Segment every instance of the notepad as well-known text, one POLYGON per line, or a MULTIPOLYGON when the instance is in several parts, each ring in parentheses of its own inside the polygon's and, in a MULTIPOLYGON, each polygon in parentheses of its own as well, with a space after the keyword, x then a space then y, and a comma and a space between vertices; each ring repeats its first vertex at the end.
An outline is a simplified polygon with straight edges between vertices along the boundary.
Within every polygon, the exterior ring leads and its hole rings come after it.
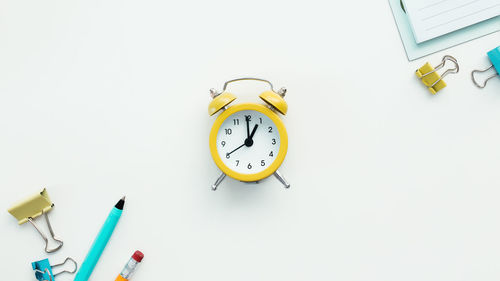
POLYGON ((410 21, 414 36, 417 43, 421 43, 440 36, 466 27, 483 21, 500 15, 500 0, 403 0, 406 11, 410 21))

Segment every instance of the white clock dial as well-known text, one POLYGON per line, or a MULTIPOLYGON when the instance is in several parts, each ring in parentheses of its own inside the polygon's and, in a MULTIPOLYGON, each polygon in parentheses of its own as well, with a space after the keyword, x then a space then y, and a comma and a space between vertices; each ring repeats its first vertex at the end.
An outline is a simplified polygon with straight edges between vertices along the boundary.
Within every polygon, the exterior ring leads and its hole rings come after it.
POLYGON ((242 110, 235 113, 226 118, 219 130, 217 136, 217 151, 225 165, 236 172, 243 174, 255 174, 261 172, 270 166, 275 160, 280 149, 280 137, 277 127, 271 119, 264 114, 260 112, 252 110, 242 110))

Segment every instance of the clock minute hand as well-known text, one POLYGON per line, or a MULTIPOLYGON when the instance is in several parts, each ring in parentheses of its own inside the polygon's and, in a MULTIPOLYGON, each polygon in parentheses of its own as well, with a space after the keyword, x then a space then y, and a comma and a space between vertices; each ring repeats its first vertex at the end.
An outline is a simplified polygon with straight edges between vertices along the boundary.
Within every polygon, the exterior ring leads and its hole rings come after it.
POLYGON ((246 115, 248 116, 245 116, 247 131, 247 138, 250 138, 250 116, 246 115))

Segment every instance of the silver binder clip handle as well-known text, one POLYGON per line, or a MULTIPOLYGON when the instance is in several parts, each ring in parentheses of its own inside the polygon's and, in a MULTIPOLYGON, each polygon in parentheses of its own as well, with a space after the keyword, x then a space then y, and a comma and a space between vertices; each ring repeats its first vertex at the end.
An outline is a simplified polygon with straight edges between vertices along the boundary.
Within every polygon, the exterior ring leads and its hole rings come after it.
POLYGON ((495 74, 489 77, 481 84, 479 84, 475 77, 476 72, 477 73, 481 73, 489 71, 492 67, 493 69, 493 65, 491 65, 491 66, 483 70, 473 70, 471 73, 471 77, 474 84, 475 85, 479 88, 484 88, 489 80, 499 75, 495 74))
POLYGON ((47 213, 42 211, 43 216, 44 215, 49 231, 51 235, 52 239, 58 243, 58 246, 54 248, 50 249, 48 247, 48 239, 47 237, 41 230, 34 221, 33 218, 29 217, 28 220, 42 237, 45 242, 45 252, 50 253, 56 252, 58 250, 64 245, 63 241, 57 238, 55 235, 49 220, 47 213))
POLYGON ((54 274, 54 278, 55 277, 63 273, 67 273, 72 274, 77 272, 78 266, 76 261, 69 257, 67 257, 64 262, 63 262, 59 264, 53 265, 52 268, 53 268, 57 267, 62 266, 68 262, 69 261, 71 261, 73 264, 74 265, 72 270, 64 270, 60 272, 54 274))
POLYGON ((433 69, 435 70, 426 73, 422 75, 422 78, 430 74, 435 72, 440 69, 444 67, 447 61, 449 61, 453 63, 455 67, 447 69, 441 76, 440 74, 440 78, 433 83, 433 84, 429 86, 431 88, 437 84, 440 81, 447 75, 449 74, 458 73, 460 68, 459 69, 458 61, 453 56, 449 55, 445 55, 442 59, 442 62, 433 69))
POLYGON ((54 281, 54 278, 50 272, 48 268, 43 271, 42 271, 38 269, 33 270, 37 273, 41 273, 39 274, 43 275, 47 274, 49 276, 49 280, 45 280, 45 279, 42 281, 54 281))

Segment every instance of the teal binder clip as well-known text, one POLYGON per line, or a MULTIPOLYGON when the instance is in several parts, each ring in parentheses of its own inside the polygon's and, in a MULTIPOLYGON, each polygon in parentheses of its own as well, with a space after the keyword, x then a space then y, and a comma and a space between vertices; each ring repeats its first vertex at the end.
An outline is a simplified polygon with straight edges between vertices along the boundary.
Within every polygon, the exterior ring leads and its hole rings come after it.
POLYGON ((54 281, 56 276, 63 273, 69 273, 74 274, 77 270, 77 264, 73 259, 68 257, 63 263, 58 264, 54 265, 50 265, 49 260, 47 259, 39 260, 41 261, 32 262, 32 267, 35 272, 35 276, 37 280, 42 281, 54 281), (54 274, 53 272, 53 268, 57 267, 62 266, 67 262, 69 261, 73 262, 74 268, 72 271, 66 270, 54 274))
POLYGON ((473 70, 471 74, 472 80, 475 85, 480 88, 484 88, 489 80, 500 75, 500 46, 498 46, 498 47, 488 52, 487 54, 492 64, 491 66, 486 69, 482 70, 473 70), (493 67, 496 72, 497 73, 489 77, 481 84, 479 84, 475 78, 475 73, 480 73, 485 72, 490 70, 493 67))

